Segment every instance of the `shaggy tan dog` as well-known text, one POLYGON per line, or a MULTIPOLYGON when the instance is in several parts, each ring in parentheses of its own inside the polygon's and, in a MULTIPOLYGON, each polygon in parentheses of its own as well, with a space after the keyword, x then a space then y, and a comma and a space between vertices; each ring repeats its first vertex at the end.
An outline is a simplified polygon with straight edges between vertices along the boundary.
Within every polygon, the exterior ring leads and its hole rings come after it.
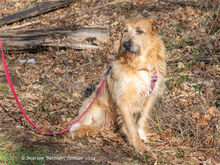
MULTIPOLYGON (((148 150, 143 142, 147 142, 148 119, 150 111, 156 100, 164 91, 166 66, 165 59, 165 49, 162 41, 156 32, 156 21, 152 18, 132 18, 124 21, 124 28, 122 32, 118 54, 112 65, 112 68, 108 70, 103 88, 99 96, 92 106, 82 119, 70 129, 72 137, 80 136, 86 133, 88 129, 99 130, 112 128, 116 128, 121 125, 120 129, 128 138, 129 143, 140 153, 142 153, 148 150)), ((82 114, 96 95, 97 93, 97 89, 84 103, 79 113, 82 114)))

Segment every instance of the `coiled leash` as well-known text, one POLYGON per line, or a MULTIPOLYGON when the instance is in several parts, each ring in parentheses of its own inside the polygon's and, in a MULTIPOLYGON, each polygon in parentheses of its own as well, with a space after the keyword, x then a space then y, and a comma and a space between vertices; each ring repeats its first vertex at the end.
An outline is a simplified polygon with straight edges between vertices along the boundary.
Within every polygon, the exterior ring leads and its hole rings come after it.
POLYGON ((97 93, 95 97, 92 102, 91 102, 87 108, 80 117, 67 128, 62 131, 58 132, 47 132, 42 130, 35 125, 30 119, 26 113, 23 109, 22 106, 19 101, 13 86, 8 70, 5 59, 2 46, 1 39, 0 40, 0 45, 2 57, 3 65, 6 77, 11 90, 15 100, 16 100, 17 103, 20 110, 29 123, 30 124, 36 129, 40 132, 44 134, 51 135, 57 135, 62 134, 66 132, 71 129, 71 127, 77 123, 86 113, 91 107, 100 94, 102 89, 105 82, 105 80, 103 80, 101 84, 98 88, 97 93))

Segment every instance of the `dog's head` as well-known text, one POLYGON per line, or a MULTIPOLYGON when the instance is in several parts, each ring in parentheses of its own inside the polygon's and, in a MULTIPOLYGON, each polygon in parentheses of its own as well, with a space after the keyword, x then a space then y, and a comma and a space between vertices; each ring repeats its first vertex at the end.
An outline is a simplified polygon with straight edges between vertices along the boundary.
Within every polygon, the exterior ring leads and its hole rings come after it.
POLYGON ((157 24, 156 20, 153 18, 132 18, 124 21, 124 29, 123 27, 120 43, 119 52, 119 56, 126 56, 129 58, 133 58, 139 55, 143 54, 149 50, 151 46, 153 36, 157 35, 156 34, 156 30, 155 28, 157 24))

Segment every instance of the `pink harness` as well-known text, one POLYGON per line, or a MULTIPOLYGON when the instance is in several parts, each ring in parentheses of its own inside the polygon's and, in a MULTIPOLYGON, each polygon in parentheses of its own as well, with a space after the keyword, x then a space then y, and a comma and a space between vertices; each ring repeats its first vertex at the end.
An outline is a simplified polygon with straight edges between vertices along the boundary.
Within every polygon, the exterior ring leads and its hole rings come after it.
POLYGON ((155 86, 158 76, 157 78, 157 72, 154 72, 152 76, 151 77, 151 84, 149 92, 149 95, 151 95, 155 86))

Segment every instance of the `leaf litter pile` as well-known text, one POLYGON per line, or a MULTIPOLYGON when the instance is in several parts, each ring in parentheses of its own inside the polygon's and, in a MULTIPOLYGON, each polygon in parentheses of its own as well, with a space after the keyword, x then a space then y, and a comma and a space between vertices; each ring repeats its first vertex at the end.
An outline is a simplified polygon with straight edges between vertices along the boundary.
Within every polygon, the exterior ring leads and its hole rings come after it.
MULTIPOLYGON (((20 30, 49 28, 56 27, 69 27, 75 25, 108 25, 110 29, 110 40, 92 44, 100 45, 98 49, 75 50, 70 48, 64 49, 54 49, 40 50, 36 53, 28 53, 24 52, 12 53, 5 52, 6 59, 11 78, 20 101, 24 109, 34 123, 43 130, 56 132, 67 128, 74 117, 78 114, 78 110, 84 99, 90 95, 95 86, 103 79, 105 71, 111 63, 117 51, 117 43, 120 37, 120 31, 123 20, 131 16, 136 16, 140 14, 147 17, 152 16, 156 17, 160 24, 159 32, 166 46, 167 64, 167 88, 163 96, 154 107, 150 121, 151 131, 148 135, 149 139, 149 145, 153 153, 157 156, 156 160, 145 154, 139 155, 129 146, 127 141, 118 134, 109 132, 103 132, 91 137, 75 140, 69 138, 68 133, 58 136, 45 136, 37 132, 29 125, 20 112, 7 83, 1 60, 0 75, 0 136, 10 136, 11 143, 8 148, 21 146, 22 150, 37 150, 41 147, 46 147, 45 156, 51 155, 66 158, 71 156, 73 160, 46 160, 46 164, 58 164, 62 162, 68 164, 143 164, 220 164, 220 126, 219 69, 219 8, 216 1, 167 1, 163 0, 135 1, 119 1, 90 0, 72 2, 69 6, 55 11, 8 25, 1 26, 0 30, 11 29, 17 26, 20 30), (29 22, 37 22, 26 26, 18 26, 29 22), (82 156, 84 160, 76 160, 82 156)), ((23 0, 0 1, 0 17, 2 17, 35 5, 41 1, 35 0, 31 1, 23 0)), ((11 156, 23 156, 13 152, 8 149, 11 156)), ((30 159, 25 162, 31 164, 30 159)), ((7 161, 1 158, 2 162, 7 161)))

